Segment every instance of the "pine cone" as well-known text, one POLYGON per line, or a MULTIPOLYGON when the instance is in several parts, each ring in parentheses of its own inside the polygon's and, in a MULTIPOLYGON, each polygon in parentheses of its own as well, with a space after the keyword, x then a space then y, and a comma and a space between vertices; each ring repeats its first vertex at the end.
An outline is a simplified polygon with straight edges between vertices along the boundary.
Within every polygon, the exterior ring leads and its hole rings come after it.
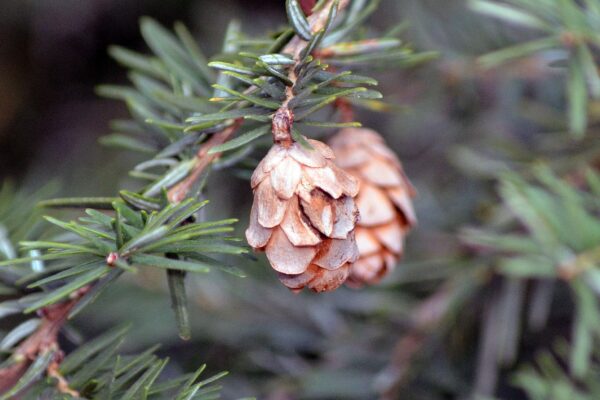
POLYGON ((356 201, 360 214, 355 233, 360 256, 353 266, 347 284, 354 287, 376 283, 396 266, 403 253, 404 237, 416 221, 411 199, 415 195, 415 191, 404 173, 400 162, 396 156, 386 145, 382 137, 373 130, 349 128, 341 130, 329 142, 336 155, 336 164, 359 180, 360 188, 356 201))
POLYGON ((287 146, 275 144, 253 173, 251 180, 254 196, 249 226, 246 232, 248 243, 256 250, 264 250, 271 265, 279 274, 280 281, 293 291, 301 291, 305 286, 317 292, 334 290, 347 280, 350 270, 350 264, 359 258, 354 233, 358 212, 353 199, 358 191, 358 181, 331 162, 335 155, 328 146, 321 142, 308 139, 313 149, 306 149, 296 142, 287 146))

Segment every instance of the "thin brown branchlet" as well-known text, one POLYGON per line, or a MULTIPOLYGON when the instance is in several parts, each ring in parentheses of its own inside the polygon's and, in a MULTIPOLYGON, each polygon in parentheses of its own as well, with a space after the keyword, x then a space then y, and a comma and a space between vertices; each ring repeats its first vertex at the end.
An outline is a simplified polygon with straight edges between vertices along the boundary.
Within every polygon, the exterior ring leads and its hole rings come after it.
POLYGON ((72 293, 67 301, 42 308, 39 312, 41 321, 34 333, 21 343, 12 355, 14 363, 7 367, 0 370, 0 393, 12 388, 26 372, 28 367, 39 357, 53 351, 53 358, 46 370, 48 375, 57 379, 57 391, 77 397, 78 393, 69 387, 68 382, 59 372, 59 366, 64 354, 58 345, 58 335, 70 312, 83 296, 90 290, 92 286, 86 286, 72 293))

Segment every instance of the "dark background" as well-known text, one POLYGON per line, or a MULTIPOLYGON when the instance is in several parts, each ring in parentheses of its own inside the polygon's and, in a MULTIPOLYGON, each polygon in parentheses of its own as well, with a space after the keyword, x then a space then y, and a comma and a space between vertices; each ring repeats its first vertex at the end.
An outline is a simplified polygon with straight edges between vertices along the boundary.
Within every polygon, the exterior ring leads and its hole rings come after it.
POLYGON ((203 50, 210 54, 218 50, 228 19, 235 18, 250 22, 245 27, 255 32, 276 27, 285 15, 278 1, 165 1, 95 0, 37 1, 27 2, 7 0, 2 2, 0 17, 0 126, 0 175, 22 179, 32 174, 44 176, 60 176, 77 185, 89 182, 90 174, 100 166, 111 162, 110 155, 95 149, 94 139, 107 132, 109 119, 124 115, 124 107, 118 103, 99 99, 94 92, 94 87, 101 83, 117 83, 125 81, 125 73, 107 54, 107 47, 112 44, 147 51, 137 28, 140 16, 149 15, 170 27, 175 20, 183 21, 196 33, 203 50))

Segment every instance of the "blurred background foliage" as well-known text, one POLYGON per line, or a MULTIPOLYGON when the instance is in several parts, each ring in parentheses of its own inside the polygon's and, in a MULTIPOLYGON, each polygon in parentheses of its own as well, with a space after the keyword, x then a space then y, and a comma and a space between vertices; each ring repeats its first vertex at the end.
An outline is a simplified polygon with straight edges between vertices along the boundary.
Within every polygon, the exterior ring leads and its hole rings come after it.
MULTIPOLYGON (((68 349, 126 320, 132 323, 124 348, 136 352, 160 341, 159 355, 172 357, 166 374, 193 370, 203 361, 211 372, 231 371, 223 381, 225 399, 251 395, 267 400, 400 398, 430 400, 455 398, 502 399, 599 399, 595 346, 600 328, 597 300, 600 285, 594 268, 597 263, 598 176, 593 172, 598 159, 598 103, 589 103, 587 135, 577 140, 568 133, 574 118, 567 114, 566 73, 552 64, 565 58, 560 49, 536 54, 485 70, 477 61, 478 56, 544 36, 534 29, 475 12, 465 0, 383 0, 369 23, 375 31, 406 20, 405 37, 420 51, 439 51, 438 59, 418 68, 377 73, 390 112, 383 114, 360 110, 356 119, 382 133, 399 156, 419 194, 415 204, 420 226, 409 236, 404 261, 381 285, 359 291, 344 288, 329 294, 290 294, 263 263, 249 261, 239 266, 249 276, 241 280, 216 271, 190 279, 188 291, 193 305, 191 342, 180 341, 161 275, 146 270, 120 281, 74 322, 63 347, 68 349)), ((125 172, 143 159, 126 152, 97 145, 97 138, 109 132, 108 121, 128 114, 123 104, 100 98, 93 91, 99 83, 125 83, 126 72, 107 56, 106 48, 113 43, 147 53, 137 26, 140 16, 149 15, 168 26, 181 19, 190 29, 207 55, 218 51, 228 20, 237 17, 248 34, 277 29, 286 20, 282 1, 145 0, 29 1, 5 0, 0 18, 0 179, 12 179, 28 193, 55 180, 54 195, 112 195, 117 189, 134 186, 125 172)), ((239 217, 244 227, 251 198, 248 182, 225 169, 214 173, 207 187, 209 219, 239 217)))

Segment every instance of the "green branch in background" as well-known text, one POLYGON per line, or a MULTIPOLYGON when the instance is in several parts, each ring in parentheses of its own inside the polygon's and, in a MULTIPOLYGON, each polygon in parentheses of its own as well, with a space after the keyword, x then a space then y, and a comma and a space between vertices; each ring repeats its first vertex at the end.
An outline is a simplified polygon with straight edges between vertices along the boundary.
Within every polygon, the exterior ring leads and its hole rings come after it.
POLYGON ((548 58, 547 63, 566 70, 566 91, 568 106, 569 126, 572 133, 579 138, 583 136, 587 128, 588 98, 600 99, 600 80, 596 60, 597 49, 600 44, 600 7, 596 1, 555 0, 508 0, 506 4, 485 0, 470 0, 473 10, 538 33, 538 38, 495 51, 481 57, 480 61, 483 66, 490 67, 518 58, 544 54, 553 55, 553 59, 548 58))
MULTIPOLYGON (((541 400, 550 398, 558 400, 592 400, 600 397, 600 389, 597 384, 599 378, 598 367, 596 363, 590 368, 575 382, 571 379, 569 372, 564 370, 564 363, 568 362, 569 354, 572 350, 565 341, 560 341, 553 347, 552 351, 541 351, 536 356, 534 365, 521 368, 513 379, 515 385, 522 389, 531 400, 541 400)), ((598 356, 597 339, 595 340, 593 353, 596 360, 598 356)))
MULTIPOLYGON (((548 283, 559 280, 568 283, 575 309, 572 324, 572 343, 567 357, 570 374, 576 379, 584 379, 594 364, 594 345, 600 338, 600 305, 597 299, 600 288, 600 271, 596 268, 600 261, 600 222, 597 217, 600 207, 598 199, 600 177, 596 171, 588 170, 583 188, 576 188, 570 183, 555 176, 548 167, 540 164, 533 168, 534 182, 528 182, 514 173, 505 174, 500 182, 499 191, 505 210, 514 218, 505 223, 501 233, 492 230, 468 229, 463 232, 463 239, 468 244, 487 251, 493 250, 495 271, 507 278, 507 282, 519 283, 521 288, 504 292, 506 301, 512 300, 507 315, 517 315, 525 302, 523 281, 537 279, 538 283, 533 291, 528 330, 538 332, 547 325, 554 285, 548 283)), ((497 332, 506 332, 506 337, 511 339, 511 347, 517 346, 516 342, 521 328, 518 319, 509 324, 505 314, 489 318, 490 323, 503 325, 492 328, 497 332)), ((517 378, 521 385, 531 377, 529 373, 517 378)), ((493 351, 501 359, 506 349, 499 348, 493 351)), ((532 387, 526 390, 536 394, 531 398, 539 398, 539 391, 532 387)), ((500 338, 492 345, 499 346, 506 342, 500 338)), ((572 397, 561 395, 553 398, 567 399, 572 397)), ((554 390, 551 385, 543 390, 554 390)))

